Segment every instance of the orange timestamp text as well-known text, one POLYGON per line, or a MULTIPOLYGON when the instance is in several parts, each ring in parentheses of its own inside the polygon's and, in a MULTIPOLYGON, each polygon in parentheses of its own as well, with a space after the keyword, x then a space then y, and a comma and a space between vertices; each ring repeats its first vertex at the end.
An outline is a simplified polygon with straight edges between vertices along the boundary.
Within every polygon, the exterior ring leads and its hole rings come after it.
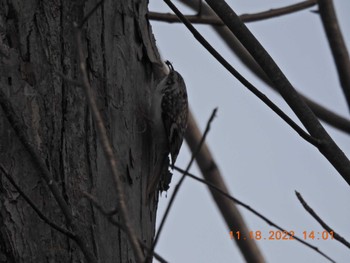
MULTIPOLYGON (((269 233, 265 233, 262 231, 257 230, 255 231, 250 231, 246 234, 244 234, 240 231, 230 231, 229 234, 231 239, 242 240, 294 240, 296 239, 295 235, 295 231, 291 231, 273 230, 267 232, 269 233)), ((310 230, 312 231, 303 231, 301 237, 298 239, 309 240, 334 240, 334 231, 316 231, 310 230)))

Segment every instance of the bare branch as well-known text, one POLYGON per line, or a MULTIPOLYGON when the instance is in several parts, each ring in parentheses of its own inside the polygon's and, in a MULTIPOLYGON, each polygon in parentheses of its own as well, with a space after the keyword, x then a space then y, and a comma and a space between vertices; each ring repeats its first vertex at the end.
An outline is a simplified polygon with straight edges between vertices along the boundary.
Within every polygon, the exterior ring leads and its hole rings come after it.
POLYGON ((40 210, 28 196, 24 193, 20 187, 14 180, 6 171, 4 167, 0 164, 0 169, 2 173, 14 187, 17 191, 29 205, 37 214, 43 221, 54 229, 63 234, 74 240, 76 237, 76 235, 63 227, 59 226, 51 220, 44 215, 40 210))
MULTIPOLYGON (((124 226, 119 222, 113 218, 113 216, 115 213, 115 209, 113 209, 109 211, 103 208, 101 204, 90 194, 85 192, 83 192, 83 195, 92 202, 93 206, 98 210, 105 216, 106 216, 110 223, 122 230, 122 231, 126 232, 126 230, 124 226)), ((167 263, 167 261, 158 254, 155 252, 153 252, 154 257, 160 262, 165 263, 167 263)), ((139 245, 148 252, 152 253, 151 252, 151 249, 146 246, 140 239, 138 239, 139 245)))
POLYGON ((78 24, 78 28, 81 29, 83 26, 88 20, 96 11, 104 2, 104 0, 102 0, 98 2, 94 7, 83 19, 80 24, 79 26, 78 24))
POLYGON ((327 232, 333 232, 333 237, 341 243, 347 247, 350 248, 350 243, 344 238, 338 234, 321 219, 312 208, 308 205, 299 192, 295 191, 295 193, 300 202, 308 213, 324 228, 327 232))
POLYGON ((273 18, 284 15, 289 14, 309 8, 317 4, 317 0, 309 0, 301 2, 295 4, 280 8, 273 9, 266 11, 254 14, 244 14, 240 15, 241 20, 246 23, 249 22, 261 21, 262 20, 273 18))
MULTIPOLYGON (((232 196, 215 185, 207 180, 204 180, 180 168, 176 167, 175 168, 176 170, 188 176, 193 179, 206 185, 207 185, 211 192, 217 192, 219 195, 224 196, 231 200, 231 204, 232 206, 232 201, 237 204, 243 207, 264 221, 269 225, 281 231, 306 246, 310 248, 327 259, 331 262, 336 262, 328 256, 317 248, 318 247, 314 246, 300 238, 294 235, 287 230, 281 227, 269 219, 265 216, 255 210, 248 205, 232 196)), ((247 261, 250 262, 254 262, 252 261, 247 261)), ((247 241, 246 239, 245 242, 247 241)))
MULTIPOLYGON (((227 27, 213 26, 213 28, 225 42, 226 44, 247 67, 259 78, 264 82, 271 88, 276 91, 278 91, 270 80, 261 68, 247 51, 238 40, 227 27)), ((350 134, 350 121, 347 119, 331 111, 317 103, 299 93, 299 94, 305 101, 318 118, 332 126, 342 131, 350 134)), ((180 1, 192 9, 196 9, 200 0, 178 0, 180 1)), ((206 5, 202 3, 202 12, 207 16, 212 16, 216 15, 214 11, 206 5)))
MULTIPOLYGON (((169 214, 171 208, 175 200, 175 198, 185 178, 185 173, 181 178, 176 186, 167 206, 164 214, 155 237, 152 247, 151 251, 154 251, 155 248, 160 236, 162 230, 165 224, 167 218, 169 214)), ((190 160, 186 168, 186 171, 190 171, 189 170, 193 163, 204 142, 207 135, 210 129, 210 125, 214 118, 217 111, 217 108, 215 108, 212 113, 207 123, 205 131, 200 141, 196 147, 192 152, 192 155, 190 160)))
POLYGON ((348 51, 338 23, 335 11, 332 0, 318 0, 319 11, 322 21, 327 37, 333 56, 337 69, 339 78, 343 92, 347 101, 348 107, 350 110, 350 60, 348 51))
POLYGON ((73 219, 70 209, 61 194, 58 188, 56 183, 53 179, 50 173, 47 169, 46 166, 37 150, 34 147, 28 140, 25 133, 26 128, 23 124, 19 122, 18 118, 10 102, 7 100, 5 95, 0 88, 0 103, 6 116, 8 120, 22 144, 23 144, 33 160, 33 162, 36 166, 36 167, 41 173, 41 177, 45 180, 64 214, 66 218, 67 224, 70 225, 73 219))
MULTIPOLYGON (((273 9, 266 11, 253 14, 244 14, 240 15, 241 20, 246 23, 259 21, 268 19, 273 18, 284 15, 289 14, 309 8, 317 4, 317 0, 308 0, 299 3, 280 8, 273 9)), ((220 18, 215 15, 209 15, 211 16, 206 15, 202 16, 194 15, 185 15, 187 20, 194 24, 209 24, 219 26, 223 26, 225 25, 220 18)), ((182 21, 175 15, 169 13, 149 12, 147 17, 151 20, 158 21, 162 21, 172 23, 177 23, 182 21)))
MULTIPOLYGON (((339 130, 347 133, 350 134, 350 121, 347 119, 333 112, 313 101, 307 97, 304 96, 299 93, 299 94, 304 100, 310 108, 317 116, 319 119, 334 127, 335 128, 339 129, 339 130)), ((275 90, 277 91, 274 87, 270 86, 271 87, 275 90)))
MULTIPOLYGON (((223 26, 224 24, 221 19, 216 16, 207 16, 189 15, 184 16, 192 23, 197 24, 210 24, 212 25, 223 26)), ((167 22, 170 23, 177 23, 181 22, 182 23, 181 21, 176 15, 169 13, 149 12, 147 15, 150 20, 167 22)))
POLYGON ((120 215, 122 222, 125 227, 127 236, 130 242, 130 244, 135 254, 136 262, 143 262, 144 258, 143 254, 138 242, 138 238, 134 229, 131 223, 132 221, 128 211, 125 199, 125 195, 121 179, 118 171, 118 167, 117 160, 115 156, 109 139, 107 133, 102 117, 99 111, 95 100, 92 91, 86 69, 85 59, 82 46, 81 39, 81 31, 76 23, 76 33, 77 45, 79 56, 80 61, 79 62, 80 69, 82 76, 83 81, 83 85, 87 100, 100 137, 101 144, 111 170, 114 183, 117 194, 117 201, 118 211, 120 215))
POLYGON ((281 70, 272 58, 249 30, 242 22, 236 14, 224 0, 205 0, 209 5, 219 16, 225 23, 232 33, 236 36, 257 62, 278 90, 281 95, 296 115, 308 131, 312 137, 323 142, 318 145, 318 149, 334 167, 348 184, 350 185, 350 162, 344 153, 332 139, 320 123, 312 111, 298 94, 281 70))
MULTIPOLYGON (((237 207, 232 201, 226 198, 221 194, 219 194, 211 188, 209 188, 212 196, 225 221, 228 228, 231 229, 237 229, 245 236, 249 236, 249 229, 237 207)), ((199 152, 196 156, 196 161, 201 171, 203 176, 209 184, 214 185, 222 191, 229 194, 229 191, 218 168, 214 159, 211 154, 209 149, 206 143, 203 144, 199 152)), ((264 258, 255 241, 250 239, 244 240, 244 241, 235 239, 236 243, 247 262, 265 262, 264 258)), ((188 128, 185 137, 187 144, 191 150, 194 151, 199 143, 200 139, 202 138, 202 134, 191 112, 190 111, 188 119, 188 128)))
MULTIPOLYGON (((113 219, 112 217, 116 214, 115 213, 111 213, 111 211, 108 211, 102 207, 102 205, 97 201, 95 197, 90 194, 86 192, 82 192, 82 193, 84 196, 86 198, 92 203, 94 207, 98 210, 110 220, 112 219, 113 220, 113 225, 117 226, 119 228, 126 233, 126 228, 120 223, 114 220, 113 219)), ((114 208, 113 211, 115 210, 114 208)))
POLYGON ((245 78, 226 60, 207 42, 204 38, 183 15, 175 6, 172 2, 168 0, 164 0, 168 5, 181 20, 194 36, 217 60, 222 65, 238 80, 250 91, 262 101, 281 118, 295 131, 305 140, 316 147, 319 147, 322 143, 321 141, 311 136, 306 132, 299 126, 290 118, 275 104, 264 94, 261 92, 245 78))

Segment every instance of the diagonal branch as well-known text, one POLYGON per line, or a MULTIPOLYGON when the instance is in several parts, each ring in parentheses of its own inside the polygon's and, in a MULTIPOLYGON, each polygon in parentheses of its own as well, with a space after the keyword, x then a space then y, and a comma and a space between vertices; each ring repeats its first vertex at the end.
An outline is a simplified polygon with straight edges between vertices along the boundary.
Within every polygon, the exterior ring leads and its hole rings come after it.
POLYGON ((336 66, 338 72, 338 76, 349 108, 350 110, 350 60, 348 51, 338 23, 335 11, 332 0, 318 0, 319 11, 325 32, 326 32, 328 41, 331 49, 336 66))
POLYGON ((303 198, 299 192, 295 191, 296 195, 300 202, 308 213, 324 228, 327 232, 333 232, 333 235, 334 239, 335 239, 347 247, 350 248, 350 243, 344 238, 338 234, 323 221, 315 212, 306 202, 303 198))
POLYGON ((4 167, 0 164, 0 169, 2 173, 14 187, 17 191, 29 205, 37 214, 43 221, 54 229, 63 234, 74 240, 76 237, 76 235, 70 231, 58 225, 44 215, 40 210, 28 196, 24 193, 20 187, 14 180, 6 171, 4 167))
POLYGON ((83 26, 96 11, 99 7, 103 5, 104 1, 105 0, 100 0, 85 16, 82 20, 80 24, 79 23, 78 27, 80 30, 83 26))
MULTIPOLYGON (((271 88, 277 91, 277 90, 261 68, 233 34, 231 32, 227 27, 213 26, 213 28, 225 42, 226 44, 237 57, 239 59, 258 77, 263 81, 271 88)), ((303 98, 310 108, 317 116, 321 120, 338 129, 350 134, 350 121, 347 119, 331 111, 317 103, 299 93, 299 95, 303 98)), ((179 0, 187 6, 193 9, 196 9, 200 0, 179 0)), ((207 16, 214 16, 215 12, 206 5, 202 3, 202 12, 207 16)))
MULTIPOLYGON (((110 223, 115 226, 122 230, 124 232, 126 232, 126 230, 124 226, 119 222, 112 217, 115 215, 115 209, 113 209, 109 211, 103 208, 101 204, 90 194, 86 192, 83 192, 83 194, 93 205, 93 206, 105 216, 106 216, 110 223)), ((163 263, 167 263, 167 261, 165 259, 155 252, 153 252, 153 256, 160 262, 163 263)), ((147 246, 139 239, 138 238, 139 245, 148 252, 151 253, 151 249, 147 246)))
MULTIPOLYGON (((271 220, 245 203, 241 201, 224 191, 213 183, 211 183, 212 179, 202 179, 180 168, 176 167, 175 166, 175 170, 180 171, 178 172, 184 173, 189 177, 201 183, 206 185, 209 189, 213 196, 216 194, 218 194, 229 199, 230 201, 235 203, 243 207, 247 210, 261 219, 271 226, 285 233, 292 238, 303 244, 321 255, 330 261, 335 263, 335 261, 321 251, 315 246, 314 246, 300 238, 295 235, 292 231, 288 231, 275 223, 271 220)), ((241 236, 249 236, 243 234, 241 230, 241 236)), ((204 178, 208 177, 203 172, 204 178)), ((246 242, 248 240, 248 239, 244 241, 246 242)), ((250 262, 252 261, 247 261, 250 262)))
MULTIPOLYGON (((216 16, 206 16, 190 15, 186 15, 186 17, 191 23, 198 24, 209 24, 219 26, 223 26, 224 24, 221 19, 216 16)), ((148 19, 155 21, 159 21, 171 23, 181 23, 181 20, 175 15, 170 13, 150 12, 147 15, 148 19)))
MULTIPOLYGON (((237 207, 232 202, 232 201, 210 188, 209 190, 229 229, 238 229, 245 236, 249 236, 249 229, 237 207)), ((204 143, 196 157, 196 161, 201 171, 203 176, 207 182, 227 193, 229 193, 227 187, 206 143, 204 143)), ((264 258, 255 241, 250 239, 244 240, 244 241, 235 239, 236 243, 247 262, 265 262, 264 258)), ((188 128, 185 137, 187 143, 192 152, 195 150, 202 136, 197 124, 191 112, 190 111, 188 121, 188 128)))
MULTIPOLYGON (((299 93, 301 97, 307 104, 310 108, 316 115, 319 119, 339 130, 347 133, 350 134, 350 120, 343 117, 331 111, 317 103, 299 93)), ((277 91, 273 86, 272 88, 276 91, 277 91)))
POLYGON ((208 4, 218 15, 225 23, 230 30, 234 34, 253 57, 263 70, 278 90, 281 95, 296 115, 308 131, 312 137, 316 138, 323 142, 318 147, 319 150, 323 155, 333 166, 350 186, 350 163, 347 157, 329 135, 320 123, 314 114, 304 101, 296 91, 272 58, 231 8, 224 0, 205 0, 208 4))
POLYGON ((26 128, 19 120, 10 102, 6 97, 4 93, 0 87, 0 104, 7 119, 14 131, 16 135, 29 154, 33 162, 34 167, 39 171, 41 177, 47 184, 52 194, 60 208, 64 216, 68 226, 72 229, 72 232, 76 235, 74 239, 82 251, 86 258, 87 262, 96 262, 96 259, 92 252, 88 247, 84 236, 78 224, 74 218, 71 210, 69 206, 64 199, 58 187, 56 182, 53 178, 51 174, 48 170, 37 149, 29 142, 27 137, 25 133, 26 128))
POLYGON ((295 131, 305 140, 316 147, 317 147, 323 142, 311 136, 306 132, 299 126, 286 114, 264 94, 260 91, 252 84, 237 71, 227 60, 216 51, 182 14, 170 0, 164 0, 168 5, 181 20, 184 24, 191 32, 196 39, 206 48, 209 53, 213 55, 217 61, 221 64, 238 80, 250 91, 269 107, 273 111, 281 118, 295 131))
MULTIPOLYGON (((175 198, 185 178, 185 172, 183 175, 176 186, 167 206, 164 215, 162 219, 155 237, 154 240, 151 251, 155 251, 154 250, 158 241, 163 228, 165 224, 167 218, 169 214, 171 208, 175 200, 175 198)), ((217 111, 217 108, 215 108, 212 113, 207 123, 205 131, 202 136, 200 141, 192 151, 192 155, 190 160, 187 166, 185 171, 188 172, 201 148, 210 129, 210 125, 214 118, 217 111)))

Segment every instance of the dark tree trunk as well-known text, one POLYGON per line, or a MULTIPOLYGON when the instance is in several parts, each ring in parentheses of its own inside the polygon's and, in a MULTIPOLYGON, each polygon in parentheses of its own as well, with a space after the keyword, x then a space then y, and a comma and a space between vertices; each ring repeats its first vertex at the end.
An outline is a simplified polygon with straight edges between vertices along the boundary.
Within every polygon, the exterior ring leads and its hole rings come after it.
MULTIPOLYGON (((97 0, 81 1, 0 0, 0 70, 1 90, 13 108, 16 116, 25 128, 25 137, 32 147, 38 151, 71 211, 87 248, 99 262, 135 262, 133 252, 125 234, 109 222, 84 196, 84 191, 93 195, 103 207, 109 210, 116 208, 116 194, 111 174, 82 88, 62 78, 60 73, 73 80, 80 80, 74 22, 80 23, 85 15, 97 4, 97 0)), ((154 80, 153 70, 159 59, 149 25, 146 19, 147 1, 135 0, 106 0, 87 21, 82 30, 82 42, 91 85, 116 155, 132 223, 140 240, 150 247, 155 227, 156 202, 148 205, 145 199, 145 192, 150 171, 150 151, 147 114, 150 93, 154 80)), ((43 222, 8 180, 2 175, 0 186, 0 262, 87 262, 79 244, 43 222)), ((20 141, 6 115, 5 110, 0 109, 0 163, 42 212, 55 223, 69 229, 67 221, 48 186, 27 150, 20 141)))

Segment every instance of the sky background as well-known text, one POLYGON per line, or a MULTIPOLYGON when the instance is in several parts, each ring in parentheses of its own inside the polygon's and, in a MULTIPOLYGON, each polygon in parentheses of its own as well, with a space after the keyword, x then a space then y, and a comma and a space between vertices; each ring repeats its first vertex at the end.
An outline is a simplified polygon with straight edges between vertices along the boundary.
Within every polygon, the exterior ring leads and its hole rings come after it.
MULTIPOLYGON (((328 161, 313 147, 296 134, 291 128, 233 77, 199 44, 182 24, 172 24, 152 21, 153 32, 163 59, 170 60, 175 68, 184 77, 187 87, 190 106, 202 132, 213 109, 218 106, 218 112, 207 138, 207 142, 232 195, 258 211, 285 229, 294 231, 297 236, 302 237, 302 231, 323 231, 322 227, 302 208, 293 191, 298 190, 319 216, 345 238, 350 241, 350 188, 328 161)), ((246 24, 277 63, 293 85, 302 93, 345 117, 350 117, 340 86, 332 57, 319 16, 310 12, 313 8, 289 15, 267 20, 246 24)), ((190 179, 186 178, 169 216, 156 249, 157 252, 170 262, 244 262, 243 257, 230 237, 228 229, 205 186, 190 179)), ((329 262, 317 253, 296 241, 261 241, 256 241, 267 262, 329 262)), ((250 81, 278 105, 296 121, 300 123, 281 97, 252 75, 236 58, 209 26, 195 25, 211 44, 250 81)), ((228 2, 237 14, 259 12, 300 2, 288 0, 229 0, 228 2)), ((349 262, 350 250, 338 242, 331 240, 307 240, 337 262, 349 262)), ((338 18, 348 49, 350 49, 350 0, 334 0, 338 18)), ((251 231, 261 231, 264 237, 268 236, 269 231, 276 230, 263 221, 244 209, 239 207, 251 231)), ((350 156, 349 136, 324 124, 324 126, 346 155, 350 156)), ((168 196, 163 195, 160 201, 158 215, 158 224, 179 176, 175 172, 168 196)), ((186 167, 191 155, 185 143, 176 162, 179 167, 186 167)), ((162 0, 150 0, 149 11, 171 12, 162 0)), ((185 14, 193 14, 193 12, 174 1, 185 14)), ((201 175, 195 164, 190 171, 194 174, 201 175)))

